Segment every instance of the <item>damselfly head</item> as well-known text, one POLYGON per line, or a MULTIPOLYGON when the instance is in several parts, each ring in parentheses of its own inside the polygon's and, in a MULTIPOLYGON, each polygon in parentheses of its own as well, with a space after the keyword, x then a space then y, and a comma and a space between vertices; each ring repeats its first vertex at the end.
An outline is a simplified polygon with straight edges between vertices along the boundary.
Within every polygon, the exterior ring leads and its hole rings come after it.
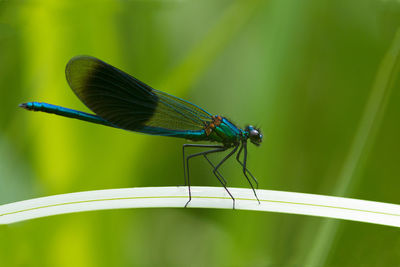
POLYGON ((246 127, 245 130, 248 134, 249 140, 250 138, 251 143, 256 144, 254 145, 259 146, 261 144, 263 136, 260 131, 260 130, 250 125, 246 127))

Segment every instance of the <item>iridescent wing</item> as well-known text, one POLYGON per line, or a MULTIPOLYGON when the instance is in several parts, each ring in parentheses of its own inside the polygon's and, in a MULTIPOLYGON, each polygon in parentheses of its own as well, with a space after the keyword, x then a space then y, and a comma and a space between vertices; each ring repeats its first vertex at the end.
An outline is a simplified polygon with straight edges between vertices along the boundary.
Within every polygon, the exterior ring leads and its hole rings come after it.
POLYGON ((96 58, 87 56, 79 56, 71 59, 67 65, 66 70, 66 77, 69 84, 72 89, 81 101, 90 109, 99 116, 120 128, 133 131, 154 134, 167 135, 176 131, 190 131, 202 130, 206 124, 212 121, 212 115, 201 108, 187 101, 154 89, 126 73, 96 58))

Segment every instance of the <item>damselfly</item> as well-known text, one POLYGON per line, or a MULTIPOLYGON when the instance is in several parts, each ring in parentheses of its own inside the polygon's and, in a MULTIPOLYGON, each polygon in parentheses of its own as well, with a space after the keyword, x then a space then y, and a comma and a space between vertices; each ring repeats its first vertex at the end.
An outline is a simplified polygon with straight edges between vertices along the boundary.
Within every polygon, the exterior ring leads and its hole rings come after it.
POLYGON ((96 58, 87 56, 79 56, 71 59, 66 67, 66 78, 71 88, 78 97, 94 114, 88 113, 46 103, 34 102, 23 103, 20 106, 28 110, 47 112, 67 117, 145 134, 183 138, 193 141, 209 141, 219 143, 218 145, 206 144, 183 144, 183 166, 185 183, 188 187, 189 197, 185 207, 189 204, 192 198, 189 173, 189 159, 202 155, 212 167, 214 174, 233 200, 233 208, 235 208, 235 199, 226 187, 227 183, 219 171, 222 164, 229 158, 236 153, 236 159, 242 167, 243 173, 251 187, 257 200, 259 201, 255 189, 259 187, 256 179, 247 168, 247 140, 257 146, 261 144, 263 136, 259 129, 249 125, 242 129, 237 127, 225 117, 212 115, 203 109, 185 100, 154 89, 126 73, 96 58), (218 164, 214 165, 207 156, 210 154, 227 150, 232 149, 218 164), (209 150, 185 156, 185 151, 188 147, 211 148, 209 150), (242 150, 244 155, 243 162, 240 158, 242 150))

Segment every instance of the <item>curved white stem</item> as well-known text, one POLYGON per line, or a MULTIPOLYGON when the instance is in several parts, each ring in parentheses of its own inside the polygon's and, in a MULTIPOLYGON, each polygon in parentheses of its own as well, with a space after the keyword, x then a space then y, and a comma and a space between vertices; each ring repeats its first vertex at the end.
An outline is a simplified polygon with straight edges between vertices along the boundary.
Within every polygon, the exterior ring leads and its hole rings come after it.
MULTIPOLYGON (((64 194, 38 198, 6 204, 0 206, 0 224, 8 224, 36 218, 60 214, 96 210, 131 208, 168 207, 184 207, 188 197, 187 187, 147 187, 145 188, 135 188, 100 190, 64 194)), ((236 200, 236 210, 248 210, 267 211, 318 216, 379 224, 400 227, 400 205, 330 196, 267 190, 256 190, 262 204, 258 204, 251 189, 235 188, 228 188, 236 200)), ((217 187, 194 187, 192 187, 192 200, 187 207, 208 208, 219 208, 232 209, 232 200, 223 188, 217 187)))

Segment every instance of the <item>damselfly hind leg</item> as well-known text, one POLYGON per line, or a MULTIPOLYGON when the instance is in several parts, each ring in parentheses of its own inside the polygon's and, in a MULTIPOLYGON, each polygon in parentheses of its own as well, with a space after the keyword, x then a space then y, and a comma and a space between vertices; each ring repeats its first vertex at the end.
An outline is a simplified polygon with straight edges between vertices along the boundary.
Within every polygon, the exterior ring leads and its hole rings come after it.
POLYGON ((223 146, 217 145, 211 145, 191 144, 184 144, 183 147, 183 157, 184 177, 185 183, 188 187, 189 195, 189 199, 185 205, 186 208, 189 203, 190 203, 191 199, 190 176, 189 175, 189 159, 197 156, 206 155, 212 153, 221 152, 227 149, 223 146), (186 157, 185 156, 185 149, 186 147, 190 147, 209 148, 215 148, 210 150, 198 153, 193 154, 186 157))
POLYGON ((184 180, 184 186, 188 185, 187 184, 186 175, 187 171, 186 164, 185 159, 186 161, 185 152, 185 148, 189 147, 206 148, 223 148, 223 146, 219 145, 214 145, 196 144, 185 144, 182 146, 183 158, 183 162, 184 180))

